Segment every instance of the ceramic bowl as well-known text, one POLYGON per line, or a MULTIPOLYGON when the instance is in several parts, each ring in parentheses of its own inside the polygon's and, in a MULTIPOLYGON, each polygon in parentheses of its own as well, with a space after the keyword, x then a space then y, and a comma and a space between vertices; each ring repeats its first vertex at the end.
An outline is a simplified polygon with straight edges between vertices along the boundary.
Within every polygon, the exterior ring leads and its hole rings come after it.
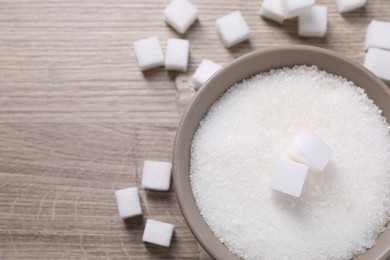
MULTIPOLYGON (((190 154, 192 138, 200 122, 207 112, 210 106, 229 88, 234 84, 259 73, 268 71, 272 69, 297 65, 315 65, 320 69, 336 75, 340 75, 353 82, 358 86, 364 88, 367 94, 382 111, 388 122, 390 122, 390 91, 386 84, 361 65, 350 59, 332 51, 316 47, 288 45, 290 46, 267 49, 250 53, 240 57, 221 69, 208 81, 201 87, 184 114, 178 129, 174 146, 173 165, 173 177, 178 201, 186 222, 196 238, 205 250, 214 258, 227 260, 239 258, 233 254, 218 240, 203 219, 197 207, 192 191, 189 174, 190 168, 190 154)), ((390 255, 390 227, 387 227, 384 233, 379 236, 374 247, 370 249, 364 254, 354 258, 362 260, 384 259, 390 255)))

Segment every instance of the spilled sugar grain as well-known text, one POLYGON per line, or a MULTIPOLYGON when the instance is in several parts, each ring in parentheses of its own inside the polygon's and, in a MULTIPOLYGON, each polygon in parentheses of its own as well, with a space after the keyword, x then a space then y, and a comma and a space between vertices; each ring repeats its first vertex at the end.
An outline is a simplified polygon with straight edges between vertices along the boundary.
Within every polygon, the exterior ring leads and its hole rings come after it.
POLYGON ((390 141, 389 126, 381 115, 380 111, 366 95, 363 90, 343 78, 329 74, 314 67, 298 66, 291 69, 285 68, 260 74, 232 87, 214 104, 201 122, 192 142, 191 161, 191 183, 196 202, 204 219, 218 238, 235 254, 246 259, 349 259, 373 246, 379 233, 383 232, 390 215, 390 141), (283 153, 295 134, 306 131, 318 133, 336 152, 325 171, 319 173, 309 172, 301 197, 295 198, 272 190, 268 187, 276 159, 283 153))

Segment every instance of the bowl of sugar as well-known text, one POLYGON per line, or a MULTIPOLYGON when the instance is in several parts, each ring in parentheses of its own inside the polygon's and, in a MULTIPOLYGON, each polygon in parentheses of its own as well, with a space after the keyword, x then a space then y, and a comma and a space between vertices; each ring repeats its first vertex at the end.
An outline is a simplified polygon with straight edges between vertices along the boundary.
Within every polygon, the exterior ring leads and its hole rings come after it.
POLYGON ((187 224, 198 241, 213 258, 220 259, 386 259, 390 254, 390 228, 386 227, 390 218, 390 89, 380 80, 361 65, 335 52, 316 47, 292 45, 252 52, 237 59, 217 72, 197 93, 183 116, 176 135, 173 158, 173 178, 179 204, 187 224))

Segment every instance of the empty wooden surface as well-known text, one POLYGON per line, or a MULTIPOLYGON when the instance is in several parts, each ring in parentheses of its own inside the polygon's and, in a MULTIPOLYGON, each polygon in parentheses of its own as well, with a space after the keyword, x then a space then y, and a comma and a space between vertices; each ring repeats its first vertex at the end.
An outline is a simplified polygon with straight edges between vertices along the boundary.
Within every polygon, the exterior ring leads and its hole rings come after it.
POLYGON ((140 189, 143 217, 124 223, 118 216, 114 194, 116 189, 140 185, 144 159, 170 161, 175 132, 180 119, 180 108, 183 104, 174 82, 177 73, 167 73, 162 67, 142 74, 137 67, 132 42, 143 37, 159 35, 164 49, 168 37, 184 37, 191 41, 191 53, 188 75, 192 74, 201 60, 207 58, 225 65, 242 54, 267 47, 295 43, 321 46, 360 60, 364 57, 364 42, 366 27, 371 19, 390 21, 390 2, 386 0, 369 0, 365 8, 343 15, 338 14, 333 0, 316 2, 328 5, 329 19, 327 38, 321 39, 304 39, 297 37, 297 19, 288 21, 281 25, 259 18, 258 11, 261 1, 255 0, 192 0, 200 10, 199 19, 184 36, 180 36, 163 22, 161 13, 170 0, 0 0, 0 259, 143 259, 158 258, 199 259, 204 255, 185 223, 177 203, 173 186, 169 192, 147 192, 140 189), (230 49, 224 48, 215 30, 215 19, 234 10, 241 10, 251 29, 251 40, 230 49), (141 242, 144 225, 147 217, 172 223, 176 226, 171 248, 167 249, 141 242))

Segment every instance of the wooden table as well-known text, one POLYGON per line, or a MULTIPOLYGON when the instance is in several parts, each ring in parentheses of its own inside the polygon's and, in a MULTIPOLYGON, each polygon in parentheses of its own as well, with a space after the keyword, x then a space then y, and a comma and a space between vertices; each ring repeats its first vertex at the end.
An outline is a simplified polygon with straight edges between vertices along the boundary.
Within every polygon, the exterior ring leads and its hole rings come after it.
MULTIPOLYGON (((170 192, 150 192, 139 190, 144 216, 125 224, 118 216, 114 194, 116 189, 140 185, 144 159, 171 161, 173 140, 180 118, 179 107, 184 105, 174 81, 178 73, 167 73, 162 67, 142 74, 137 66, 132 41, 157 34, 165 48, 168 37, 181 37, 163 22, 161 13, 170 0, 0 0, 0 259, 115 259, 120 258, 139 259, 162 258, 191 259, 203 258, 204 254, 186 225, 178 206, 173 186, 170 192), (142 243, 142 234, 147 217, 175 224, 176 228, 171 248, 167 249, 142 243)), ((390 4, 389 0, 370 0, 364 9, 341 15, 337 11, 333 0, 316 1, 329 7, 329 21, 327 37, 322 39, 302 39, 297 36, 297 20, 290 20, 281 25, 260 18, 258 12, 260 0, 193 0, 200 10, 199 19, 184 36, 192 42, 188 75, 192 74, 202 59, 207 58, 225 65, 242 54, 272 46, 297 43, 325 47, 359 60, 364 57, 364 39, 367 26, 372 18, 389 21, 390 4), (214 20, 237 9, 242 11, 251 29, 251 40, 230 49, 224 48, 216 32, 214 20)))

